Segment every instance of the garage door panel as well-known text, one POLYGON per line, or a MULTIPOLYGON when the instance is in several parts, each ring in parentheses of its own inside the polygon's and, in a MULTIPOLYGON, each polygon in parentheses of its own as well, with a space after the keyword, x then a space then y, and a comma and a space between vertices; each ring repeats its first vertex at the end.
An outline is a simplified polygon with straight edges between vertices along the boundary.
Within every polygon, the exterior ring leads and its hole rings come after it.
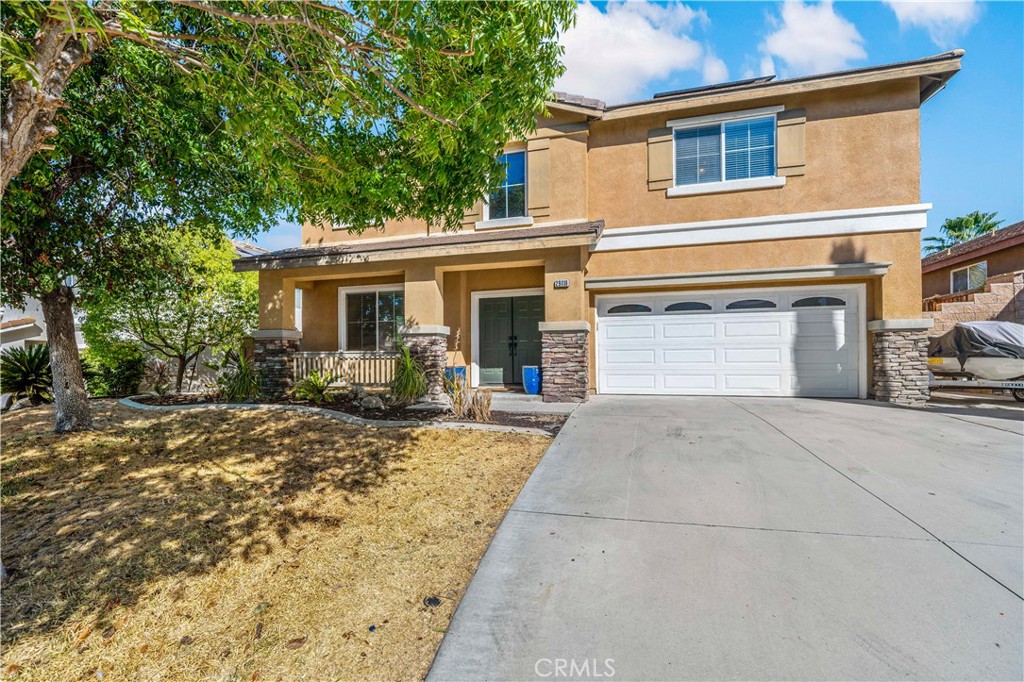
POLYGON ((706 339, 715 337, 715 327, 714 323, 697 322, 686 318, 679 318, 678 320, 668 321, 664 322, 662 327, 663 331, 663 338, 670 339, 701 338, 706 339))
POLYGON ((639 373, 620 374, 614 373, 605 375, 605 384, 608 389, 646 389, 650 390, 656 388, 656 375, 652 373, 643 374, 639 373))
POLYGON ((611 326, 607 329, 607 338, 611 340, 622 339, 655 339, 655 325, 650 323, 632 323, 627 325, 619 324, 611 326))
POLYGON ((725 337, 756 338, 756 337, 769 338, 779 338, 782 334, 782 321, 777 321, 766 320, 762 321, 723 321, 723 333, 725 337))
POLYGON ((631 364, 648 365, 655 363, 656 354, 656 350, 652 349, 634 349, 630 350, 620 349, 608 349, 605 354, 606 362, 613 364, 620 364, 627 365, 631 364))
POLYGON ((663 386, 666 390, 695 393, 702 394, 715 391, 716 387, 716 376, 714 373, 700 374, 680 374, 666 373, 662 375, 663 379, 663 386))
POLYGON ((854 289, 826 290, 803 287, 745 294, 716 292, 648 295, 641 299, 653 311, 649 314, 620 316, 606 314, 623 303, 635 303, 642 298, 616 297, 610 302, 598 301, 598 390, 609 393, 702 395, 781 395, 835 397, 857 397, 864 354, 858 331, 857 293, 854 289), (778 309, 725 310, 726 301, 738 298, 778 301, 778 309), (792 302, 806 299, 823 300, 827 297, 846 301, 846 307, 816 308, 807 304, 791 309, 792 302), (712 310, 679 312, 668 308, 684 298, 705 301, 712 310))
POLYGON ((834 375, 804 374, 798 373, 792 376, 793 382, 793 388, 795 392, 802 392, 813 393, 822 397, 845 397, 856 390, 857 374, 845 372, 834 375))
POLYGON ((782 375, 776 374, 736 374, 726 373, 724 376, 724 384, 723 386, 726 390, 743 392, 748 391, 760 391, 779 392, 782 387, 782 375))
POLYGON ((793 364, 800 365, 840 365, 853 364, 856 359, 852 354, 844 349, 830 350, 795 349, 792 354, 793 358, 793 364))
POLYGON ((821 321, 813 321, 795 320, 791 322, 792 332, 802 338, 810 338, 829 337, 845 334, 845 321, 842 319, 835 320, 821 321))
POLYGON ((714 365, 716 358, 716 353, 714 348, 701 348, 699 349, 667 349, 663 350, 662 358, 665 365, 682 365, 705 364, 714 365))
POLYGON ((727 365, 746 364, 766 364, 779 365, 782 361, 782 348, 724 348, 723 360, 727 365))

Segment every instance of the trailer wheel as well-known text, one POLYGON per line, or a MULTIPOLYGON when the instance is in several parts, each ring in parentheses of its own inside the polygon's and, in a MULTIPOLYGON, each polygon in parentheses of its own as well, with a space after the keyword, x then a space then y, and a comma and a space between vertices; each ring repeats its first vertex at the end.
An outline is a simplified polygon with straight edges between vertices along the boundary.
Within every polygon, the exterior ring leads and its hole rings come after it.
POLYGON ((1012 394, 1015 400, 1019 402, 1024 402, 1024 389, 1013 389, 1012 394))

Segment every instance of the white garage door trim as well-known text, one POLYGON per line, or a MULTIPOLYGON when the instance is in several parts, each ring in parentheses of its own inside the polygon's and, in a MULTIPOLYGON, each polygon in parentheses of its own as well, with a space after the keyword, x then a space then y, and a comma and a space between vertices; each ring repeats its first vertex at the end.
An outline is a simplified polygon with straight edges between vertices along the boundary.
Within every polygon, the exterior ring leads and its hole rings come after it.
MULTIPOLYGON (((774 301, 783 307, 768 314, 791 312, 790 304, 799 298, 808 296, 844 294, 855 302, 856 310, 854 316, 857 366, 856 373, 857 385, 856 396, 862 399, 867 398, 868 378, 867 336, 866 325, 866 286, 862 284, 836 284, 800 287, 779 287, 732 289, 687 290, 676 292, 666 291, 625 294, 603 294, 595 297, 596 321, 595 358, 595 371, 598 393, 631 393, 640 394, 663 393, 664 391, 643 389, 607 391, 603 385, 601 344, 609 321, 629 319, 630 315, 606 316, 607 308, 612 305, 630 302, 645 303, 652 308, 651 316, 664 320, 663 308, 670 299, 674 302, 701 299, 713 301, 713 310, 706 313, 695 313, 691 315, 714 315, 718 321, 722 321, 726 301, 738 298, 748 298, 752 295, 774 301)), ((755 389, 736 391, 735 395, 786 395, 775 391, 767 390, 761 393, 755 389)), ((752 310, 734 313, 738 316, 755 316, 764 314, 752 310)), ((700 395, 699 391, 689 390, 678 394, 687 395, 700 395)), ((731 394, 717 389, 716 394, 725 395, 731 394)), ((847 306, 847 328, 849 325, 849 306, 847 306)), ((688 316, 684 313, 677 316, 688 316)))

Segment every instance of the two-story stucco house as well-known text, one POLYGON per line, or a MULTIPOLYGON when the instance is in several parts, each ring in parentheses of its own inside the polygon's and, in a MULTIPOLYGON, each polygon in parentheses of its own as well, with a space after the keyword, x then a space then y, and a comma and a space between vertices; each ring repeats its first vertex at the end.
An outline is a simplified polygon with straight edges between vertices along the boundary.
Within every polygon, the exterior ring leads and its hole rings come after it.
POLYGON ((285 390, 296 351, 387 354, 400 334, 431 372, 432 392, 440 391, 440 368, 464 364, 473 385, 518 384, 523 365, 541 365, 544 399, 581 401, 595 393, 856 397, 915 403, 927 395, 921 296, 920 236, 929 206, 920 197, 920 108, 959 70, 962 50, 908 62, 784 80, 763 78, 661 94, 649 100, 611 106, 583 97, 557 94, 530 139, 509 142, 505 150, 506 177, 501 187, 466 214, 461 231, 444 233, 421 222, 403 221, 357 236, 328 225, 304 225, 302 247, 238 260, 237 269, 260 272, 261 314, 255 352, 273 391, 285 390), (294 319, 296 289, 302 290, 302 323, 294 319))

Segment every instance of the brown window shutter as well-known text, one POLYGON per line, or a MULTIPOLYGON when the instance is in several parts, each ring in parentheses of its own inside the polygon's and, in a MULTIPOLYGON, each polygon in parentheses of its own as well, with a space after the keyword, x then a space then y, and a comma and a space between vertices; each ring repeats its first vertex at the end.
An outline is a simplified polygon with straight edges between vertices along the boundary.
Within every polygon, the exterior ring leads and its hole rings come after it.
POLYGON ((777 143, 778 175, 786 176, 805 175, 805 135, 806 113, 804 109, 794 109, 780 112, 777 117, 778 124, 777 143))
POLYGON ((471 226, 476 222, 482 220, 482 212, 483 202, 481 201, 476 203, 473 207, 465 211, 462 221, 462 226, 471 226))
POLYGON ((673 154, 673 132, 670 127, 648 130, 648 190, 660 190, 672 187, 674 183, 673 154))
POLYGON ((546 138, 528 140, 526 165, 527 177, 527 185, 526 189, 528 205, 528 214, 532 217, 543 217, 551 215, 550 139, 546 138))

